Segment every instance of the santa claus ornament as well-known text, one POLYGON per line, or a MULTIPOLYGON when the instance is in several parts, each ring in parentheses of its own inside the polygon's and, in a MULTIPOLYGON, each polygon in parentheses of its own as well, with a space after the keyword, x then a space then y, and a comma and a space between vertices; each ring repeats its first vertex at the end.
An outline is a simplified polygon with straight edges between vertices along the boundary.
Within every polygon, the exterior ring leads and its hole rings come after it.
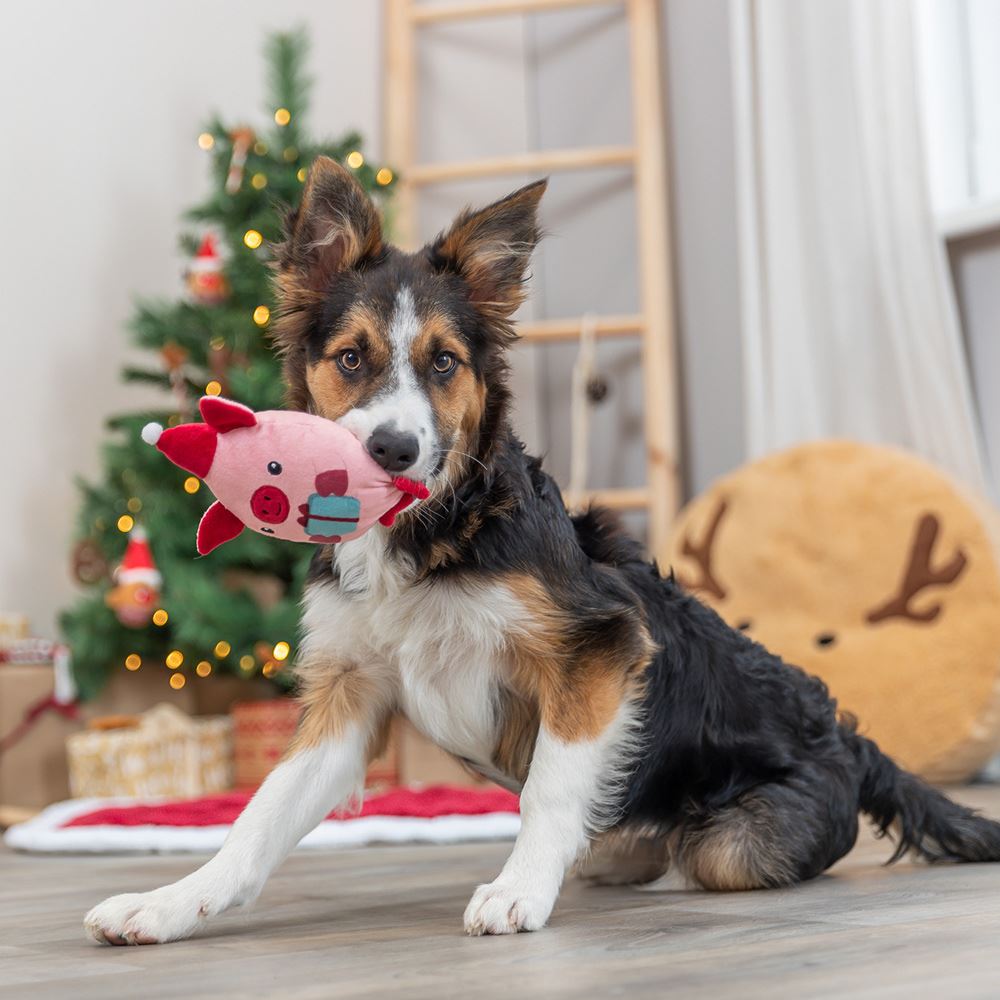
POLYGON ((189 266, 186 276, 187 285, 190 293, 196 302, 208 306, 220 304, 228 298, 230 291, 229 284, 224 272, 222 258, 218 251, 215 238, 211 233, 206 233, 194 257, 189 266))
POLYGON ((122 625, 131 628, 141 628, 148 625, 159 602, 162 578, 155 564, 146 534, 142 527, 136 526, 131 531, 122 561, 114 575, 115 586, 107 593, 105 600, 122 625))

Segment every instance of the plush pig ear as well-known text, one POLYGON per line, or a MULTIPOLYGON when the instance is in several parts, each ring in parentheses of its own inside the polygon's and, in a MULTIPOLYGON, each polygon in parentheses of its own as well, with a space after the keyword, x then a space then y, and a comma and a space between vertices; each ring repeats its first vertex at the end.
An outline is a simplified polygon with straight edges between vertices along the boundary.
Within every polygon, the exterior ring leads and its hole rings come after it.
POLYGON ((203 396, 199 403, 199 408, 205 423, 220 433, 224 433, 242 427, 252 427, 257 425, 257 420, 253 411, 241 404, 215 396, 203 396))
POLYGON ((218 441, 218 432, 206 424, 185 424, 163 430, 155 441, 155 446, 174 464, 202 479, 206 477, 213 463, 218 441))
POLYGON ((206 511, 199 524, 197 534, 197 550, 200 555, 206 555, 214 549, 239 535, 244 528, 243 522, 217 500, 206 511))

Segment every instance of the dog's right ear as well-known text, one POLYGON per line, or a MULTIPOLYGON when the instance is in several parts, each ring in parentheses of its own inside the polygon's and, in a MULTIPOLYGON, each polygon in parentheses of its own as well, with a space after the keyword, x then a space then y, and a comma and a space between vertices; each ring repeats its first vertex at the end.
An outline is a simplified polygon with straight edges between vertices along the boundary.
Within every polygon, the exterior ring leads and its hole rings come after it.
POLYGON ((348 170, 329 157, 318 157, 311 167, 299 209, 290 215, 286 224, 286 241, 280 249, 277 262, 278 281, 286 295, 295 287, 317 293, 325 292, 336 275, 378 252, 382 245, 381 225, 378 212, 370 198, 348 170))

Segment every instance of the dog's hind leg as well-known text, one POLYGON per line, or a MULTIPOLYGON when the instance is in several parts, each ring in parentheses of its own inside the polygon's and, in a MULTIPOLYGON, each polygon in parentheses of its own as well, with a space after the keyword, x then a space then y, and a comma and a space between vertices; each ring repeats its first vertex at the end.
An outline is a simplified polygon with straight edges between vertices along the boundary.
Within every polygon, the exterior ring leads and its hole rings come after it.
POLYGON ((270 874, 305 834, 313 828, 335 807, 362 788, 367 759, 375 752, 382 719, 388 714, 377 681, 351 667, 329 668, 318 682, 306 687, 304 716, 288 756, 274 768, 234 825, 219 853, 191 875, 154 891, 113 896, 92 909, 85 918, 87 934, 102 944, 152 944, 186 938, 208 918, 255 899, 270 874))
POLYGON ((707 817, 695 817, 678 831, 674 858, 683 875, 699 886, 714 891, 734 891, 778 887, 815 877, 852 849, 858 834, 858 817, 855 793, 844 784, 844 776, 825 772, 822 767, 808 768, 784 780, 763 785, 743 795, 737 802, 707 817))
POLYGON ((638 885, 650 883, 662 877, 670 868, 670 849, 666 836, 639 835, 627 830, 613 830, 598 837, 587 854, 578 864, 575 870, 578 876, 593 885, 638 885))

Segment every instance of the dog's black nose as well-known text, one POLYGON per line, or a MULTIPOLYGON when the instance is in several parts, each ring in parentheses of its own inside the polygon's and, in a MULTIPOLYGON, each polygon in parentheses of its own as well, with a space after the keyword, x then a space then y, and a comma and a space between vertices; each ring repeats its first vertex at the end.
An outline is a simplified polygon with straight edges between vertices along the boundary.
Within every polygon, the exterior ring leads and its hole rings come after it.
POLYGON ((369 453, 378 464, 390 473, 400 473, 411 467, 417 460, 419 452, 419 445, 415 435, 399 431, 384 423, 376 428, 368 439, 366 447, 369 453))

